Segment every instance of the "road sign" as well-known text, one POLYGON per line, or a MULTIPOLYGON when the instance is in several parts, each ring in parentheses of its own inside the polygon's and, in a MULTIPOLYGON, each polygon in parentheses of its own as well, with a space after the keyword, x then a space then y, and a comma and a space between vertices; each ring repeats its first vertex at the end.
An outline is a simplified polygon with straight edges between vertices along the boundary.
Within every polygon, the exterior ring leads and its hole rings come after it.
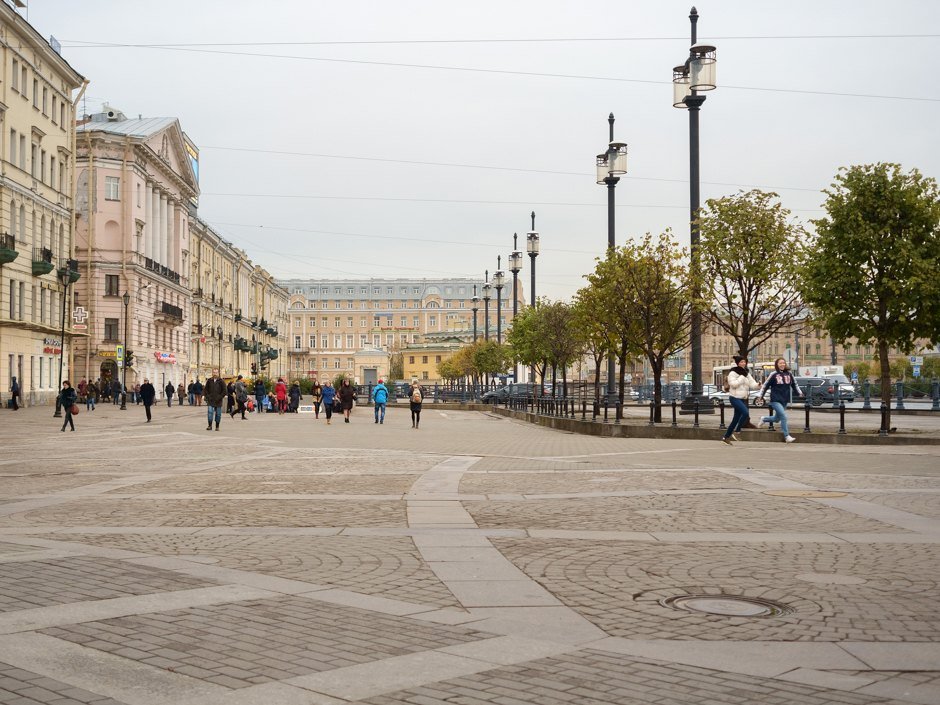
POLYGON ((784 350, 783 357, 788 365, 792 365, 795 361, 796 357, 796 353, 793 349, 788 347, 784 350))
POLYGON ((915 365, 923 365, 923 360, 924 360, 923 356, 909 356, 909 360, 910 364, 915 365))
POLYGON ((851 379, 853 382, 857 382, 858 378, 858 372, 854 370, 851 374, 851 379))
POLYGON ((116 345, 115 352, 115 356, 117 361, 122 362, 124 358, 124 345, 116 345))
POLYGON ((915 364, 912 368, 913 372, 912 373, 915 378, 919 378, 921 375, 921 366, 917 364, 915 364))

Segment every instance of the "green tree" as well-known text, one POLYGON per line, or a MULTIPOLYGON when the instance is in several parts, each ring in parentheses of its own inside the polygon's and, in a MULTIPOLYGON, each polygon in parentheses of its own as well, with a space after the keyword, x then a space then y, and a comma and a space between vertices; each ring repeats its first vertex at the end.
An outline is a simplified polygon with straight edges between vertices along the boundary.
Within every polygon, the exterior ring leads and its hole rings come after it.
POLYGON ((701 235, 700 248, 703 299, 707 307, 704 319, 717 325, 735 340, 740 355, 745 356, 756 346, 778 334, 789 332, 796 316, 803 307, 797 279, 805 252, 805 232, 801 226, 792 222, 789 211, 781 206, 775 193, 752 190, 732 196, 708 200, 700 218, 701 235))
POLYGON ((479 340, 471 346, 471 351, 470 355, 474 369, 481 375, 488 375, 493 376, 505 372, 512 362, 512 355, 509 347, 499 344, 494 340, 479 340))
POLYGON ((578 330, 584 346, 584 350, 591 356, 595 371, 594 380, 594 400, 596 404, 600 404, 600 392, 601 366, 614 345, 611 335, 611 331, 605 323, 603 319, 596 314, 602 307, 600 289, 592 285, 580 289, 576 295, 574 305, 574 324, 578 330))
POLYGON ((553 395, 556 394, 557 387, 556 382, 557 372, 560 368, 562 373, 563 396, 567 396, 567 367, 584 351, 584 344, 575 323, 574 310, 571 304, 559 301, 553 302, 545 301, 539 308, 539 314, 543 319, 542 325, 547 333, 545 341, 548 362, 552 370, 553 395))
POLYGON ((437 364, 437 372, 442 379, 452 382, 454 382, 465 376, 461 368, 454 359, 454 355, 443 360, 437 364))
POLYGON ((917 339, 926 339, 935 344, 940 340, 940 277, 936 276, 940 260, 940 194, 935 180, 921 175, 916 169, 904 174, 899 164, 882 163, 841 168, 826 195, 826 217, 814 221, 817 231, 812 254, 805 265, 802 288, 805 301, 824 322, 834 339, 843 342, 854 336, 860 344, 876 343, 880 365, 881 398, 888 403, 888 424, 890 429, 891 373, 888 348, 895 347, 906 353, 913 352, 917 339))
POLYGON ((524 365, 535 368, 537 377, 543 380, 548 366, 549 352, 547 344, 548 329, 546 325, 546 318, 541 312, 543 300, 536 306, 530 306, 522 311, 514 318, 512 327, 508 333, 506 339, 513 359, 524 365))

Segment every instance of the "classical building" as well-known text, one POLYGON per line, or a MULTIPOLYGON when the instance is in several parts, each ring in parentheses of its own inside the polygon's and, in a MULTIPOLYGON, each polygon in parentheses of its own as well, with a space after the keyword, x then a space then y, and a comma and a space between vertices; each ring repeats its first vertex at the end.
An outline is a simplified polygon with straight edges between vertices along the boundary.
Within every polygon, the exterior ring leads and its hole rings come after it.
POLYGON ((87 311, 87 336, 75 340, 75 376, 108 380, 121 376, 118 363, 119 345, 133 351, 133 364, 127 371, 128 386, 148 378, 158 387, 185 382, 189 371, 190 280, 190 230, 198 189, 195 147, 183 132, 177 118, 128 118, 120 111, 105 105, 101 112, 84 118, 77 126, 76 257, 80 265, 81 278, 75 288, 76 303, 87 311))
POLYGON ((223 376, 250 375, 253 364, 269 376, 275 377, 287 373, 286 353, 288 336, 287 292, 276 283, 267 271, 252 264, 245 253, 226 240, 205 222, 194 218, 192 225, 192 285, 191 346, 189 356, 189 377, 205 380, 213 369, 219 369, 223 376))
MULTIPOLYGON (((289 316, 290 330, 288 351, 291 375, 330 376, 345 372, 356 377, 358 383, 368 383, 356 372, 355 353, 366 348, 395 353, 422 340, 424 335, 461 334, 470 341, 474 325, 474 306, 478 307, 478 334, 482 338, 485 332, 485 306, 483 300, 473 303, 475 285, 478 296, 482 296, 481 283, 470 279, 390 279, 375 278, 352 280, 282 280, 281 285, 290 292, 289 316)), ((505 334, 512 319, 512 281, 502 290, 501 331, 505 334)), ((489 334, 493 339, 497 336, 496 291, 492 290, 489 305, 489 334)), ((517 292, 520 307, 524 302, 521 285, 517 292)))
POLYGON ((0 392, 7 401, 13 376, 18 377, 23 405, 50 403, 57 394, 60 364, 64 353, 63 380, 69 376, 70 326, 62 336, 62 311, 71 311, 69 285, 76 277, 71 266, 73 239, 73 172, 74 136, 73 92, 83 84, 83 79, 38 32, 6 3, 0 3, 0 45, 2 49, 2 80, 0 84, 0 362, 0 392))
POLYGON ((412 344, 402 350, 403 376, 405 380, 419 379, 423 382, 436 383, 443 381, 438 371, 438 365, 470 342, 462 336, 435 336, 434 341, 412 344))

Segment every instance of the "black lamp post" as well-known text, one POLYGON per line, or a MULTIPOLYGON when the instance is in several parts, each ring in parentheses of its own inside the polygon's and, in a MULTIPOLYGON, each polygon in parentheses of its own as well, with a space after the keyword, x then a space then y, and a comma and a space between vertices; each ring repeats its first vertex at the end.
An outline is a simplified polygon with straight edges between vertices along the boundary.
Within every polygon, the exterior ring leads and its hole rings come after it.
POLYGON ((257 341, 256 336, 253 332, 252 337, 252 346, 250 352, 252 357, 256 359, 255 366, 255 376, 258 376, 259 372, 257 365, 257 341))
MULTIPOLYGON (((514 242, 513 251, 510 255, 510 270, 513 277, 512 294, 512 298, 513 322, 518 314, 518 274, 522 267, 523 254, 517 248, 517 234, 514 233, 513 238, 514 242)), ((518 364, 514 362, 513 373, 513 382, 518 382, 518 364)))
POLYGON ((489 339, 489 303, 491 299, 491 295, 490 294, 492 287, 489 281, 489 274, 487 269, 485 275, 485 282, 482 287, 483 291, 484 309, 484 339, 488 341, 489 339))
POLYGON ((124 323, 124 358, 122 362, 122 397, 120 410, 126 410, 126 400, 127 396, 126 387, 127 356, 128 330, 128 312, 130 297, 129 293, 125 292, 122 297, 125 310, 124 323))
MULTIPOLYGON (((620 175, 627 173, 627 143, 614 142, 614 116, 611 112, 608 117, 609 127, 609 142, 607 151, 596 156, 597 184, 606 184, 608 199, 608 254, 612 253, 615 247, 615 188, 620 179, 620 175)), ((614 405, 616 400, 615 385, 615 360, 614 355, 608 353, 607 368, 607 396, 609 405, 614 405)))
POLYGON ((480 298, 477 294, 477 285, 473 284, 473 295, 471 300, 472 304, 473 320, 473 341, 476 342, 478 337, 478 315, 480 298))
MULTIPOLYGON (((77 261, 69 259, 66 266, 60 268, 57 272, 57 278, 62 286, 61 315, 60 354, 60 360, 58 380, 58 384, 59 392, 61 392, 63 374, 64 358, 65 337, 66 303, 68 292, 68 286, 79 279, 78 265, 77 261)), ((62 416, 60 398, 57 393, 54 417, 58 418, 62 416)))
MULTIPOLYGON (((496 300, 497 302, 497 307, 496 311, 497 315, 497 343, 501 345, 501 294, 502 290, 505 285, 505 274, 500 268, 493 274, 493 281, 497 294, 496 300)), ((501 255, 498 259, 498 267, 501 266, 501 255)))
POLYGON ((223 334, 223 330, 221 325, 219 325, 216 331, 219 344, 219 373, 220 379, 222 376, 222 354, 223 334))
MULTIPOLYGON (((683 64, 673 68, 674 107, 688 110, 689 115, 690 151, 690 264, 696 280, 700 269, 699 237, 700 183, 699 156, 699 111, 706 98, 698 92, 716 89, 716 49, 713 45, 697 43, 697 31, 698 11, 692 6, 689 17, 691 26, 691 44, 688 57, 683 64)), ((683 407, 691 408, 702 395, 702 320, 701 311, 694 309, 691 316, 690 349, 692 384, 691 394, 684 402, 683 407)), ((697 287, 693 294, 696 301, 701 297, 697 287)), ((701 404, 701 408, 714 409, 709 405, 701 404)))
MULTIPOLYGON (((539 254, 540 239, 539 234, 535 229, 535 213, 533 210, 530 215, 531 219, 531 230, 527 234, 526 246, 531 265, 530 270, 531 281, 530 286, 530 305, 534 307, 537 305, 536 290, 536 259, 539 254)), ((534 363, 530 370, 530 382, 534 385, 536 377, 536 373, 534 363)))

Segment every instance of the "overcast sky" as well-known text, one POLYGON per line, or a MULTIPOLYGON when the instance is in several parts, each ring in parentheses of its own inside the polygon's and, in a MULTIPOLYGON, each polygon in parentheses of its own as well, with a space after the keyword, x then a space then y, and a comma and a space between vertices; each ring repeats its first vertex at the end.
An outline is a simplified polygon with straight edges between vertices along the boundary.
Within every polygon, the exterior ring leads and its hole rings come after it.
MULTIPOLYGON (((277 277, 481 277, 512 250, 512 233, 519 232, 521 249, 535 209, 542 250, 537 262, 537 293, 560 299, 573 294, 606 246, 606 187, 595 185, 593 157, 607 146, 607 113, 616 113, 616 138, 629 143, 629 173, 617 187, 617 242, 670 227, 688 244, 688 116, 672 107, 671 68, 687 57, 689 0, 490 1, 461 4, 429 1, 171 0, 30 0, 29 19, 44 36, 56 35, 70 64, 90 80, 85 108, 96 113, 105 101, 132 116, 175 116, 201 150, 201 216, 277 277), (157 48, 93 46, 101 43, 191 45, 157 48)), ((933 0, 791 0, 773 3, 748 0, 708 0, 699 3, 699 38, 718 45, 718 90, 709 92, 701 113, 701 171, 703 200, 754 187, 777 191, 799 220, 819 217, 823 189, 842 165, 888 160, 940 177, 939 1, 933 0)), ((529 258, 522 273, 528 298, 529 258)))

